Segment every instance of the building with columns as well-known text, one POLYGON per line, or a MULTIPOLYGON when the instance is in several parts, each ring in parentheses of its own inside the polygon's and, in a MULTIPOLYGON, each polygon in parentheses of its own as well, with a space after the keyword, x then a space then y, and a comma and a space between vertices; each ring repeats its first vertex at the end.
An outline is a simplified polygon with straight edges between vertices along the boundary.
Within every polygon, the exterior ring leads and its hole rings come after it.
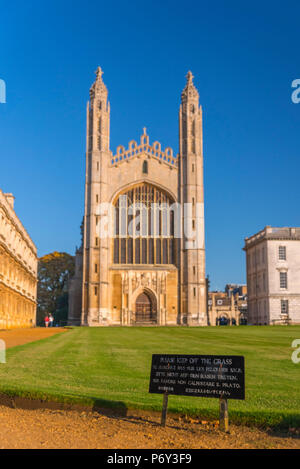
POLYGON ((268 226, 256 234, 245 239, 245 244, 244 249, 246 253, 247 278, 248 296, 248 323, 255 325, 282 324, 300 324, 300 227, 274 227, 268 226))
POLYGON ((209 325, 213 326, 224 325, 247 325, 247 294, 245 286, 242 286, 233 290, 228 290, 224 292, 220 291, 208 292, 208 311, 209 325))
POLYGON ((149 324, 158 325, 207 325, 205 265, 202 120, 202 110, 191 72, 187 73, 187 82, 181 94, 181 102, 179 110, 179 154, 174 156, 172 148, 163 149, 158 141, 151 143, 145 128, 138 142, 131 140, 128 147, 118 146, 115 155, 110 148, 110 108, 107 89, 103 81, 102 72, 98 67, 95 81, 90 90, 90 99, 87 105, 86 166, 85 185, 85 207, 82 231, 82 244, 76 255, 76 273, 69 286, 69 324, 91 326, 120 325, 128 326, 149 324))
POLYGON ((11 194, 4 194, 0 189, 0 329, 5 329, 21 327, 31 327, 35 326, 36 320, 36 302, 37 280, 37 251, 35 246, 16 214, 14 210, 14 196, 11 194))

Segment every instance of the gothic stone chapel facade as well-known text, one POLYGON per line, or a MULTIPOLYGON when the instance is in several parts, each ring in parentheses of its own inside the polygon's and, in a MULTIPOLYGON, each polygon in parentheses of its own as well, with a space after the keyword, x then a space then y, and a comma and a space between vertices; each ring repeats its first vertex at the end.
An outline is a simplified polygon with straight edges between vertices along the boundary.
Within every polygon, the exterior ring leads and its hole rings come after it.
POLYGON ((82 227, 82 246, 76 251, 76 273, 69 286, 69 324, 86 326, 133 325, 207 325, 206 305, 205 254, 204 240, 202 120, 202 110, 191 72, 187 76, 187 83, 182 93, 179 114, 179 153, 176 157, 170 147, 163 151, 159 142, 151 143, 145 129, 139 143, 130 140, 128 149, 119 146, 115 155, 110 151, 110 105, 108 101, 108 92, 102 78, 102 72, 99 66, 96 79, 90 90, 90 100, 87 106, 87 130, 85 208, 84 221, 82 227), (164 232, 160 216, 150 217, 150 207, 155 204, 160 207, 181 206, 179 217, 181 227, 192 226, 192 233, 197 233, 200 242, 193 241, 193 235, 178 236, 178 230, 174 231, 174 211, 170 210, 169 230, 164 232), (142 203, 146 208, 147 230, 134 229, 124 235, 120 230, 121 212, 125 215, 125 226, 129 225, 132 220, 132 213, 129 208, 142 203), (98 208, 105 204, 114 208, 114 229, 109 236, 99 236, 99 226, 102 222, 103 212, 98 208), (151 231, 151 223, 156 225, 155 231, 151 231))

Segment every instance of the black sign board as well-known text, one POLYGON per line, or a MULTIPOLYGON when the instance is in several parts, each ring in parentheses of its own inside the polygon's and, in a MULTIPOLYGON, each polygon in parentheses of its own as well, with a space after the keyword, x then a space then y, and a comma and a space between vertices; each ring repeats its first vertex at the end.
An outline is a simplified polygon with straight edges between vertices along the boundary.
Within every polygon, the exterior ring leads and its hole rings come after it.
POLYGON ((245 399, 245 387, 244 356, 200 355, 160 355, 156 354, 152 356, 152 363, 149 392, 152 393, 180 395, 202 397, 229 399, 245 399))

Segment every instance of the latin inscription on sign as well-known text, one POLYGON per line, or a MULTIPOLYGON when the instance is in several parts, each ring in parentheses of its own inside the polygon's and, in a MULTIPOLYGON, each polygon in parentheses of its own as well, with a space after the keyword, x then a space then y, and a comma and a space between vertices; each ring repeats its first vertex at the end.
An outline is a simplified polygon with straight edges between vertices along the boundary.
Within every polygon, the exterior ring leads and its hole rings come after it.
POLYGON ((165 393, 179 395, 231 399, 245 399, 245 389, 244 356, 196 355, 155 355, 152 355, 152 363, 149 393, 165 393))

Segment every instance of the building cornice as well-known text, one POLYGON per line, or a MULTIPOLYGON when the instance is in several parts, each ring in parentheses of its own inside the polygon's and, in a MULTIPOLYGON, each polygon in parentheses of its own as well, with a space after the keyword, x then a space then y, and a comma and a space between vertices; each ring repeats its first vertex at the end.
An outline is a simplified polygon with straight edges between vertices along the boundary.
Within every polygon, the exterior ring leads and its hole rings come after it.
MULTIPOLYGON (((12 249, 7 246, 6 242, 2 238, 1 233, 0 236, 0 247, 2 247, 5 251, 14 261, 18 263, 20 267, 26 271, 32 278, 37 284, 37 279, 36 272, 31 269, 31 268, 24 259, 20 256, 20 257, 14 253, 12 249)), ((1 250, 0 252, 0 257, 1 255, 1 250)))
POLYGON ((10 205, 7 200, 6 196, 4 194, 0 188, 0 206, 4 211, 8 219, 9 219, 24 241, 30 249, 34 255, 36 258, 37 256, 37 249, 31 238, 16 214, 14 210, 10 205))
POLYGON ((256 234, 248 238, 245 238, 245 245, 242 250, 246 251, 250 248, 259 244, 264 241, 276 240, 277 241, 300 241, 300 227, 276 227, 266 226, 265 228, 256 234))
POLYGON ((1 278, 2 276, 0 275, 0 291, 1 293, 1 288, 5 288, 12 292, 11 293, 20 295, 21 296, 27 300, 35 304, 37 304, 37 302, 34 296, 28 295, 21 290, 21 288, 18 288, 11 285, 7 282, 1 278))

